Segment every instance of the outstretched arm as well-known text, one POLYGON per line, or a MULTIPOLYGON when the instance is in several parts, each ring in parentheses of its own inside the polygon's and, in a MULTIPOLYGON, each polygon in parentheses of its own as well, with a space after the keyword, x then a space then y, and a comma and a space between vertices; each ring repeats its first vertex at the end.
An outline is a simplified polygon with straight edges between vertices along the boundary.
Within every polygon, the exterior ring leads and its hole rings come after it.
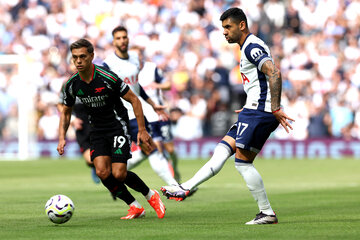
POLYGON ((268 60, 263 65, 261 69, 261 71, 269 77, 269 82, 271 98, 271 110, 274 115, 279 122, 284 128, 288 133, 290 127, 291 131, 293 129, 288 120, 292 121, 296 121, 295 120, 289 117, 282 111, 281 106, 281 99, 282 83, 282 79, 280 71, 273 63, 272 61, 268 60))
POLYGON ((155 104, 152 100, 146 93, 142 86, 139 83, 140 91, 140 97, 144 99, 149 105, 151 105, 155 112, 159 115, 161 119, 167 121, 169 118, 168 114, 165 112, 166 106, 160 105, 155 104))
POLYGON ((160 83, 154 82, 150 85, 154 88, 162 90, 170 90, 171 88, 171 82, 169 80, 165 80, 167 81, 160 83))
POLYGON ((165 78, 163 74, 162 70, 157 67, 156 66, 155 73, 155 80, 152 84, 154 88, 155 88, 163 90, 170 90, 171 88, 171 82, 170 80, 165 78))
POLYGON ((152 106, 155 111, 161 118, 163 120, 167 121, 169 118, 168 114, 165 112, 166 106, 160 105, 155 104, 152 100, 153 99, 149 98, 145 101, 152 106))

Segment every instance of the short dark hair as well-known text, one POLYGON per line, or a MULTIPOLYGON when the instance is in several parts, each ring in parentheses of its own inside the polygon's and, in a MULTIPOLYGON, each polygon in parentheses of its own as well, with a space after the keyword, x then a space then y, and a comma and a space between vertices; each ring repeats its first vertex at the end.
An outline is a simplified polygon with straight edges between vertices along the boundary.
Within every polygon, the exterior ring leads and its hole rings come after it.
POLYGON ((92 53, 94 52, 94 48, 91 42, 86 39, 82 38, 83 39, 80 39, 74 42, 70 45, 70 51, 74 50, 72 49, 77 49, 85 47, 86 48, 88 53, 92 53))
POLYGON ((127 34, 127 29, 125 27, 121 26, 117 26, 117 27, 113 29, 112 34, 112 36, 116 35, 114 34, 120 31, 125 31, 127 34))
POLYGON ((242 9, 233 7, 235 8, 233 8, 227 9, 220 17, 220 21, 224 21, 225 19, 230 18, 236 23, 238 24, 242 21, 245 21, 246 27, 248 27, 247 18, 245 14, 242 9))

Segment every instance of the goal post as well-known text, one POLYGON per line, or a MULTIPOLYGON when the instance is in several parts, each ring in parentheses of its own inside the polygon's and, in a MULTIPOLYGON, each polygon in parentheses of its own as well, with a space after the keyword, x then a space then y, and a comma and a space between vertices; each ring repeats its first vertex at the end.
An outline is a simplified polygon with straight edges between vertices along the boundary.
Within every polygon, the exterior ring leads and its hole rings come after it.
POLYGON ((0 67, 5 65, 9 65, 14 68, 17 69, 16 73, 17 75, 12 83, 15 87, 17 93, 16 98, 18 113, 18 124, 17 128, 18 132, 17 143, 17 152, 6 152, 6 148, 0 155, 1 159, 10 159, 25 160, 30 157, 29 151, 30 139, 30 117, 33 113, 34 107, 34 102, 33 93, 28 89, 31 89, 31 78, 28 76, 31 75, 31 67, 27 66, 26 57, 24 56, 13 54, 8 55, 0 55, 0 67))

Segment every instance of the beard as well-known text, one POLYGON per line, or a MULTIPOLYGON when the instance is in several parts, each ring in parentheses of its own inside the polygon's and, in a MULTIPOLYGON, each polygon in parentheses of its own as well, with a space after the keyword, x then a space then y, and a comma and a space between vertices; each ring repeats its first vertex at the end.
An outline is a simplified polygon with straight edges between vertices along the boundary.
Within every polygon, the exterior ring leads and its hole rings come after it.
POLYGON ((127 53, 128 49, 128 46, 122 45, 121 46, 117 46, 118 51, 122 53, 127 53))
POLYGON ((226 39, 229 44, 235 43, 238 41, 236 41, 232 38, 228 38, 226 39))

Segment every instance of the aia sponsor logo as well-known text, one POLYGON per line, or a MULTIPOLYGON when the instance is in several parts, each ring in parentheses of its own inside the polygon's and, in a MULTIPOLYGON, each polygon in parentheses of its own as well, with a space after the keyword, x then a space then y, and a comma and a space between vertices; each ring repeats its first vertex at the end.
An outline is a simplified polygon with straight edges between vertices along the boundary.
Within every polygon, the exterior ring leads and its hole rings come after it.
POLYGON ((125 77, 123 80, 126 84, 131 85, 133 85, 137 83, 138 81, 138 75, 133 75, 129 77, 125 77))
POLYGON ((247 78, 245 74, 241 73, 242 78, 243 82, 243 84, 249 83, 250 82, 248 78, 247 78))

